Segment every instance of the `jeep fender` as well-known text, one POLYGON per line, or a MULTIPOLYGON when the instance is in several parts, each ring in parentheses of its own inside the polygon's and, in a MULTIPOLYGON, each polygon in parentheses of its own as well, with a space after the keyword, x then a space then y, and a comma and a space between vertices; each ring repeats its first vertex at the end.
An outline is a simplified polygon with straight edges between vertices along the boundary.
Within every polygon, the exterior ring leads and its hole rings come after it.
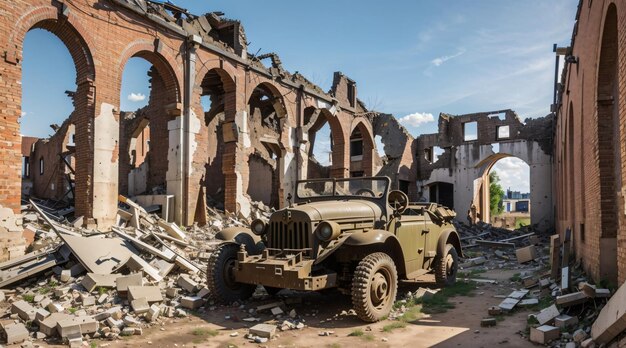
POLYGON ((239 245, 245 245, 246 249, 249 254, 255 255, 260 254, 265 247, 264 243, 260 237, 252 233, 249 229, 241 227, 230 227, 220 231, 215 235, 215 239, 223 241, 227 243, 233 243, 239 245))
POLYGON ((394 234, 384 230, 371 230, 362 233, 358 232, 350 234, 343 245, 354 247, 365 247, 370 246, 377 251, 383 251, 388 253, 395 263, 399 274, 406 274, 406 268, 403 251, 397 238, 394 234))
POLYGON ((452 244, 456 250, 459 257, 464 257, 462 250, 459 236, 457 232, 454 228, 450 228, 443 231, 440 235, 438 240, 437 249, 437 255, 444 255, 446 246, 448 244, 452 244))

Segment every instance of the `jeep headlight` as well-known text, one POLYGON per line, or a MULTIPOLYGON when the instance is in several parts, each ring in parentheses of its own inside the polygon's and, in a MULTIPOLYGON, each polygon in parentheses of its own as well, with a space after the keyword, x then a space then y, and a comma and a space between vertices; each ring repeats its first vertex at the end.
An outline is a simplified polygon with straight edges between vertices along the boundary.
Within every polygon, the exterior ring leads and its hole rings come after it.
POLYGON ((340 227, 337 223, 329 221, 322 221, 318 226, 316 230, 316 237, 322 241, 327 242, 332 240, 338 237, 341 231, 340 227))
POLYGON ((265 233, 265 227, 266 225, 264 221, 260 219, 255 219, 251 224, 251 229, 254 234, 257 235, 261 236, 262 235, 265 233))

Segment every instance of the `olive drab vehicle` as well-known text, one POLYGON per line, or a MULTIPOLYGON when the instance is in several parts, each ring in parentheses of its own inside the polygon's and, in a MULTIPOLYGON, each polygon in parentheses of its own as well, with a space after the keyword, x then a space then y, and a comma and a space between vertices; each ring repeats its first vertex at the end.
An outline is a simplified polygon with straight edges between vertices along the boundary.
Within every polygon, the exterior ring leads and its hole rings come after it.
POLYGON ((380 320, 390 312, 395 300, 399 280, 412 280, 427 273, 434 273, 437 282, 443 286, 455 283, 459 257, 462 253, 459 236, 451 222, 455 215, 454 211, 434 203, 411 203, 402 191, 390 191, 390 179, 386 177, 305 180, 297 182, 295 204, 273 213, 268 221, 254 220, 250 229, 235 227, 224 229, 215 237, 224 241, 210 256, 208 266, 208 286, 215 300, 227 303, 249 298, 259 284, 272 295, 282 289, 317 291, 334 287, 352 297, 353 307, 361 320, 372 322, 380 320))

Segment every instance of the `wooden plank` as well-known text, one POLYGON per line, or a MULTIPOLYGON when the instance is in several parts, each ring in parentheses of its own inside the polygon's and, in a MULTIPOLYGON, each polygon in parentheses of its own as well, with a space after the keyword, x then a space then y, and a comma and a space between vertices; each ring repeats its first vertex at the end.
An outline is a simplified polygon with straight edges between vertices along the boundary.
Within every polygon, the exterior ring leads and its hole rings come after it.
POLYGON ((551 272, 551 278, 556 281, 557 281, 559 277, 560 265, 560 252, 559 254, 560 246, 560 236, 557 234, 551 236, 550 245, 550 250, 551 272))
POLYGON ((476 240, 475 243, 478 244, 491 247, 498 247, 511 248, 515 248, 515 244, 514 243, 502 242, 483 240, 476 240))

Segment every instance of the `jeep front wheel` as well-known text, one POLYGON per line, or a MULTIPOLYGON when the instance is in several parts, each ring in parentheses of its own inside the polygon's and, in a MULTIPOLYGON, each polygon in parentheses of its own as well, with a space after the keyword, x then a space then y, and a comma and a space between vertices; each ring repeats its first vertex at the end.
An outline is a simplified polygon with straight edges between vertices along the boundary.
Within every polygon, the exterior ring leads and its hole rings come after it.
POLYGON ((362 320, 368 322, 375 322, 380 320, 389 314, 395 300, 397 292, 397 273, 395 265, 393 261, 387 254, 378 252, 371 254, 362 259, 357 266, 353 277, 352 286, 352 302, 358 317, 362 320))
POLYGON ((250 298, 256 289, 255 285, 240 283, 235 281, 234 269, 236 262, 239 246, 235 244, 222 244, 213 252, 209 258, 207 272, 207 287, 210 292, 213 299, 221 303, 229 303, 250 298))
POLYGON ((445 253, 442 255, 438 255, 435 261, 435 276, 437 284, 441 286, 448 286, 453 285, 456 281, 456 277, 458 269, 458 254, 455 248, 452 244, 447 244, 445 248, 445 253))

